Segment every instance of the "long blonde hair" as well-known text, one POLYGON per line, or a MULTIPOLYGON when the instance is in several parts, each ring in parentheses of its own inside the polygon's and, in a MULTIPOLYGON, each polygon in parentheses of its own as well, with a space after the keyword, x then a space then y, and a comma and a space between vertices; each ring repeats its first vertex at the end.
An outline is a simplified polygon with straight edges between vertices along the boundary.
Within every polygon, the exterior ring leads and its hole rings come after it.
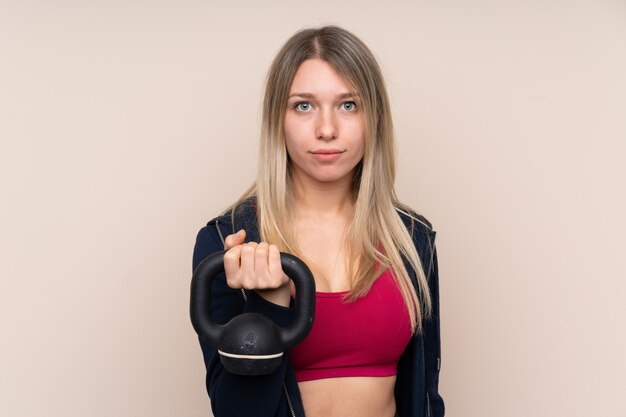
POLYGON ((412 332, 421 331, 424 317, 429 317, 431 310, 430 292, 421 262, 412 239, 395 208, 411 210, 398 201, 394 190, 395 176, 395 146, 389 101, 381 72, 374 56, 365 44, 353 34, 338 26, 327 26, 316 29, 304 29, 293 35, 281 49, 273 61, 267 75, 264 99, 257 180, 228 210, 234 215, 235 208, 249 197, 256 197, 260 240, 275 244, 282 250, 305 259, 296 242, 290 206, 293 196, 293 188, 283 126, 288 97, 294 76, 301 63, 308 59, 317 58, 328 62, 360 96, 365 122, 365 150, 363 158, 356 167, 353 180, 352 195, 354 203, 352 221, 347 227, 344 246, 347 252, 347 270, 353 273, 352 288, 345 298, 345 302, 353 302, 366 295, 377 278, 388 267, 392 268, 409 314, 412 332), (416 273, 419 296, 415 291, 403 260, 403 255, 416 273))

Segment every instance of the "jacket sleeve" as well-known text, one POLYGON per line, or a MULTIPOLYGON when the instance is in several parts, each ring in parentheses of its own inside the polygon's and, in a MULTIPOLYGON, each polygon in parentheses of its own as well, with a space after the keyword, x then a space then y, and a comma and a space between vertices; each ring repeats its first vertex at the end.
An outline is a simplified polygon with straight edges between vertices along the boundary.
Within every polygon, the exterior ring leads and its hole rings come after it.
POLYGON ((435 233, 433 230, 430 241, 431 245, 430 252, 432 256, 427 276, 432 302, 432 314, 431 318, 425 321, 423 334, 425 358, 427 396, 428 406, 430 410, 429 416, 438 417, 443 417, 445 412, 444 402, 438 391, 438 383, 441 360, 440 331, 440 312, 437 251, 435 245, 435 233))
MULTIPOLYGON (((206 385, 211 404, 212 411, 215 417, 255 416, 264 417, 272 417, 276 415, 280 405, 281 398, 284 394, 282 389, 288 363, 287 355, 284 356, 280 366, 274 373, 262 376, 244 376, 233 374, 224 369, 216 350, 200 337, 200 343, 206 368, 206 385)), ((218 324, 224 324, 237 315, 247 312, 254 312, 266 315, 278 325, 283 327, 289 324, 293 316, 293 309, 274 304, 266 300, 253 291, 245 291, 247 301, 245 301, 241 290, 233 289, 227 286, 224 273, 220 273, 213 281, 210 312, 212 321, 218 324)), ((210 222, 207 226, 201 229, 197 236, 193 256, 193 271, 205 257, 214 252, 223 250, 223 245, 219 236, 215 222, 210 222)))

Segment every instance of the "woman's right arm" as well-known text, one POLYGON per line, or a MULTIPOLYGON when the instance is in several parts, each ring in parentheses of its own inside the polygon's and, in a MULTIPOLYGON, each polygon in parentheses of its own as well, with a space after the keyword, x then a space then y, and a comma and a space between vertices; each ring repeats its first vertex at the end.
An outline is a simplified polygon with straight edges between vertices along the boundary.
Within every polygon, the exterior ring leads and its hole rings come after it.
MULTIPOLYGON (((261 376, 245 376, 233 374, 225 370, 215 349, 200 338, 200 343, 207 371, 206 381, 207 391, 211 401, 212 410, 215 417, 245 416, 249 415, 272 417, 276 415, 281 399, 284 394, 283 387, 288 361, 286 355, 277 370, 272 374, 261 376)), ((293 309, 269 302, 254 291, 246 291, 247 302, 244 300, 241 290, 232 288, 227 285, 225 273, 221 273, 212 282, 211 319, 215 324, 224 324, 237 315, 247 312, 254 312, 266 315, 278 325, 283 327, 288 325, 293 317, 293 309)), ((193 256, 193 270, 209 254, 224 249, 215 222, 210 222, 207 226, 201 229, 197 236, 193 256)))

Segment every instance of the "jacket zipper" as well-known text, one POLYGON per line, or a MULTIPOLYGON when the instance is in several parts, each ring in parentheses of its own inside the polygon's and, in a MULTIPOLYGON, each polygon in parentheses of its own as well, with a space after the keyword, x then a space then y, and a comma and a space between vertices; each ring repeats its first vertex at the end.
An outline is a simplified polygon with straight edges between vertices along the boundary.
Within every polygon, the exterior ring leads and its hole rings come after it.
POLYGON ((287 401, 292 417, 295 417, 295 412, 294 412, 292 404, 286 387, 286 384, 284 384, 284 390, 286 395, 287 401))
POLYGON ((427 409, 427 417, 430 417, 431 415, 431 410, 430 403, 429 394, 427 391, 426 395, 427 409))

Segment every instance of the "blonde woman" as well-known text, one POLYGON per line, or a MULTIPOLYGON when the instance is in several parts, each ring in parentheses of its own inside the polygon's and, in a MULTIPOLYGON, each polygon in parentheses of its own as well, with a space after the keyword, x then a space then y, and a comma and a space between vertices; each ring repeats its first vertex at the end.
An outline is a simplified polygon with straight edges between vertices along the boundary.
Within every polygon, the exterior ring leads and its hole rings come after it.
POLYGON ((311 332, 298 346, 286 353, 279 369, 267 376, 241 376, 225 371, 215 350, 200 339, 207 370, 207 388, 214 416, 295 417, 400 417, 444 416, 444 405, 438 390, 440 355, 437 258, 434 243, 435 233, 429 221, 398 201, 394 191, 395 169, 394 143, 389 102, 379 66, 367 46, 353 34, 335 25, 299 31, 287 41, 275 58, 268 73, 264 103, 257 181, 230 207, 198 232, 193 259, 194 269, 208 254, 225 249, 224 272, 213 281, 211 317, 219 325, 244 312, 262 313, 282 327, 291 323, 295 289, 281 268, 279 251, 289 252, 304 260, 313 273, 317 290, 315 319, 311 332))

